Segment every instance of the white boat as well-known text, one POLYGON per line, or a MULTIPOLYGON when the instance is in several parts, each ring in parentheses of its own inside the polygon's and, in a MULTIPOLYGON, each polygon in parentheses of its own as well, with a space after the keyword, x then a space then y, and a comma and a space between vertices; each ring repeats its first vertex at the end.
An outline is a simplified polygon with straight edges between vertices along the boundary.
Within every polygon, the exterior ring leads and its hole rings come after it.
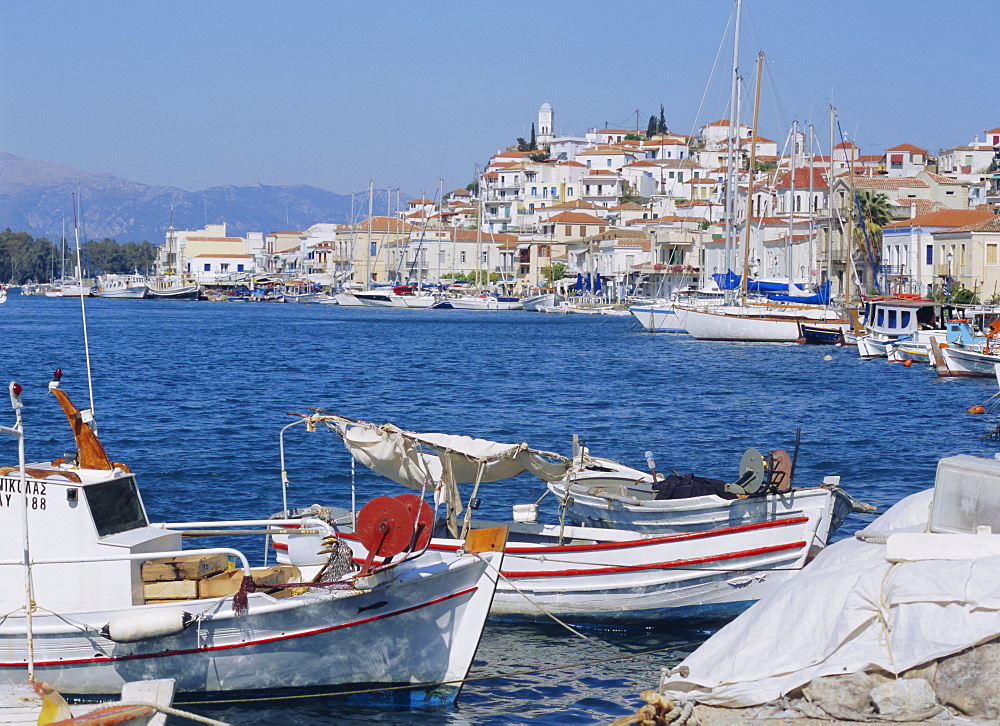
MULTIPOLYGON (((664 534, 537 522, 538 504, 515 505, 500 580, 490 617, 503 620, 544 620, 551 616, 573 622, 605 625, 727 618, 747 607, 775 584, 794 575, 824 546, 829 532, 832 498, 826 489, 807 507, 799 503, 786 517, 784 511, 761 512, 757 519, 737 518, 729 525, 695 528, 664 534)), ((472 508, 463 508, 458 483, 475 484, 468 502, 479 496, 481 484, 503 480, 527 471, 547 480, 559 479, 571 468, 571 460, 527 447, 437 433, 421 434, 404 431, 392 425, 375 425, 325 413, 302 418, 312 428, 324 424, 340 436, 353 456, 370 469, 417 491, 434 491, 436 501, 445 501, 446 515, 434 531, 430 549, 445 552, 455 551, 472 522, 472 508)), ((282 561, 305 566, 317 549, 317 540, 291 534, 274 538, 282 561)), ((352 514, 348 510, 324 507, 324 520, 333 523, 352 546, 357 560, 369 554, 352 536, 352 514)), ((781 509, 770 499, 771 510, 781 509)))
MULTIPOLYGON (((37 726, 41 724, 84 726, 163 726, 166 722, 168 709, 176 715, 189 715, 171 708, 174 689, 174 681, 168 680, 138 680, 125 683, 119 700, 94 703, 68 703, 62 694, 45 682, 33 682, 6 686, 0 689, 0 723, 22 726, 37 726)), ((208 723, 217 724, 222 723, 209 718, 208 723)))
POLYGON ((88 297, 93 295, 94 289, 92 285, 85 284, 78 280, 70 279, 54 281, 49 289, 44 292, 46 297, 88 297))
POLYGON ((938 373, 943 376, 964 377, 985 377, 992 378, 995 374, 995 367, 1000 361, 1000 355, 993 352, 987 352, 983 350, 949 345, 939 346, 934 355, 939 355, 943 365, 943 371, 939 362, 938 373))
POLYGON ((335 304, 346 307, 363 307, 363 303, 355 296, 354 292, 344 291, 333 296, 333 298, 321 300, 322 303, 327 304, 335 304))
POLYGON ((454 309, 465 310, 519 310, 523 309, 523 305, 518 298, 510 297, 501 297, 483 294, 478 296, 468 295, 454 297, 449 299, 450 304, 454 309))
POLYGON ((6 286, 0 285, 0 304, 5 303, 7 299, 7 290, 6 286))
POLYGON ((629 307, 630 314, 647 330, 651 332, 686 332, 686 310, 677 308, 672 302, 660 305, 634 305, 629 307))
POLYGON ((823 322, 829 325, 837 325, 846 331, 850 326, 850 322, 836 311, 822 307, 780 305, 723 306, 711 309, 684 308, 685 328, 694 338, 705 340, 775 342, 796 342, 800 336, 799 324, 823 322))
MULTIPOLYGON (((744 456, 740 468, 741 479, 754 468, 749 495, 737 496, 737 490, 748 490, 747 483, 725 490, 723 483, 698 487, 698 478, 689 475, 687 482, 665 477, 631 468, 612 460, 590 456, 584 448, 574 457, 572 466, 563 477, 549 482, 547 487, 559 500, 566 502, 566 516, 573 524, 640 531, 646 533, 675 533, 712 530, 736 525, 802 517, 818 520, 815 535, 824 546, 855 506, 854 500, 839 488, 839 477, 828 477, 822 486, 792 487, 790 458, 780 450, 765 456, 751 448, 744 456), (687 496, 669 498, 671 484, 688 486, 687 496)), ((868 511, 867 505, 857 505, 858 511, 868 511)))
POLYGON ((149 287, 146 276, 136 274, 128 275, 104 274, 97 277, 97 295, 104 298, 139 299, 146 297, 149 287))
MULTIPOLYGON (((220 547, 182 549, 182 538, 232 531, 264 536, 285 524, 282 520, 241 520, 150 524, 134 476, 124 464, 111 461, 88 422, 93 415, 79 411, 58 387, 59 370, 50 388, 70 423, 78 446, 75 456, 25 464, 19 385, 11 383, 11 400, 17 416, 16 426, 0 430, 19 436, 20 463, 0 469, 0 525, 6 535, 0 541, 0 686, 21 683, 28 672, 68 695, 96 696, 119 693, 125 680, 172 678, 179 694, 310 689, 368 691, 373 699, 389 691, 406 694, 417 702, 454 700, 472 663, 493 595, 500 554, 471 552, 457 554, 412 550, 416 519, 408 511, 360 513, 358 532, 373 531, 379 541, 369 545, 386 555, 399 549, 391 564, 354 570, 336 557, 348 550, 334 538, 326 540, 327 561, 317 567, 252 570, 243 551, 220 547)), ((319 520, 308 523, 312 532, 334 535, 332 529, 319 520)))
POLYGON ((546 307, 553 307, 559 305, 565 298, 564 296, 556 293, 545 293, 521 298, 521 303, 524 310, 538 312, 544 312, 546 307))

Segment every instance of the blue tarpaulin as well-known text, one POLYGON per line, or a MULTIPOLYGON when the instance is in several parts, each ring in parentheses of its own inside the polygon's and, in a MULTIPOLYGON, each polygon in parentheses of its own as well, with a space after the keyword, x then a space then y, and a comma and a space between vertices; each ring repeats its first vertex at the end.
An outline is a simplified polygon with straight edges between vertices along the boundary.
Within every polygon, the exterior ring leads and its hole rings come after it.
POLYGON ((577 276, 575 286, 576 295, 581 296, 583 292, 583 277, 582 273, 578 273, 577 276))
POLYGON ((594 293, 599 294, 602 289, 602 282, 601 278, 599 274, 595 274, 594 281, 594 293))
POLYGON ((723 290, 730 290, 738 288, 740 286, 741 278, 742 277, 730 270, 726 274, 718 273, 713 273, 712 277, 715 281, 718 287, 723 290))
POLYGON ((799 296, 777 295, 772 294, 768 295, 768 299, 773 301, 782 302, 808 304, 828 305, 830 301, 831 281, 827 280, 816 294, 809 296, 799 296))

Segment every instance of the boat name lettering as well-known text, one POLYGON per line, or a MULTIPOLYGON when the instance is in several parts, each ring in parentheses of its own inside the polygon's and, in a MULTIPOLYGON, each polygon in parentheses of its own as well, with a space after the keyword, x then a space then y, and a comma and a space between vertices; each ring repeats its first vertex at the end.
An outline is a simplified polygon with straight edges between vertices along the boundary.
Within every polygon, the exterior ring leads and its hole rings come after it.
MULTIPOLYGON (((28 507, 34 510, 46 510, 46 486, 44 482, 34 481, 25 481, 24 495, 28 500, 28 507)), ((0 506, 7 507, 12 506, 12 494, 21 494, 21 480, 16 478, 1 477, 0 482, 0 506)))

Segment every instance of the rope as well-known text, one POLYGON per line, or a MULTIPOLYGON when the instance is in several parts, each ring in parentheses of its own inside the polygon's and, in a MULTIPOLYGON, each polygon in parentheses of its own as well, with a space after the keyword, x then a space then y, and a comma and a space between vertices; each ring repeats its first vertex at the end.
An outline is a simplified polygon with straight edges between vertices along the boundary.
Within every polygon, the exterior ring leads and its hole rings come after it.
POLYGON ((129 705, 133 705, 153 708, 169 716, 174 716, 190 720, 195 722, 207 724, 211 726, 230 726, 229 723, 213 719, 169 706, 150 702, 138 702, 128 701, 129 705))
MULTIPOLYGON (((642 651, 598 659, 593 659, 571 663, 504 673, 499 673, 440 682, 436 685, 457 685, 473 683, 501 678, 510 678, 581 667, 623 660, 649 660, 640 657, 657 653, 687 649, 701 645, 704 641, 697 642, 642 651)), ((211 704, 216 705, 297 700, 335 696, 339 697, 384 692, 412 690, 428 687, 426 683, 409 685, 390 686, 346 691, 340 690, 321 693, 282 695, 275 695, 238 699, 203 700, 189 702, 177 702, 183 705, 211 704)))
MULTIPOLYGON (((514 590, 543 614, 573 634, 593 645, 595 645, 603 649, 618 653, 621 653, 616 649, 588 636, 562 620, 552 613, 547 610, 540 604, 520 589, 508 578, 495 568, 492 562, 487 561, 487 566, 497 572, 498 576, 502 579, 514 590)), ((646 660, 641 657, 640 660, 646 660)))

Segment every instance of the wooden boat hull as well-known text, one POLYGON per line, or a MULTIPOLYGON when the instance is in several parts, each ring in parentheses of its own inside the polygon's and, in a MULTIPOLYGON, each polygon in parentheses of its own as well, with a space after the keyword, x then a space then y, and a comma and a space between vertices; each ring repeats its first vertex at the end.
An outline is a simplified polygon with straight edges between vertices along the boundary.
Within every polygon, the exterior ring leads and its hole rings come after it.
POLYGON ((159 290, 152 288, 149 289, 149 297, 153 299, 168 300, 195 300, 199 299, 200 293, 200 287, 196 285, 184 287, 159 290))

